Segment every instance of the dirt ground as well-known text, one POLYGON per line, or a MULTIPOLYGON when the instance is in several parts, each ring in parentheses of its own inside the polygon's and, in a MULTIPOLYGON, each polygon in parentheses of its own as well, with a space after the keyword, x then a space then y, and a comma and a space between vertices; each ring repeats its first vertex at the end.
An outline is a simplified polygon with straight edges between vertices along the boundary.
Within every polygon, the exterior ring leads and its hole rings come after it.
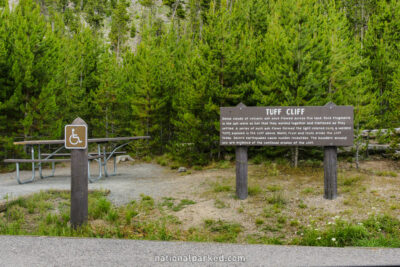
MULTIPOLYGON (((235 170, 234 163, 226 164, 223 169, 210 166, 201 170, 190 169, 185 173, 179 173, 175 170, 155 164, 145 163, 119 163, 117 176, 104 178, 95 183, 89 184, 89 189, 107 189, 111 191, 109 199, 119 206, 139 198, 141 194, 149 195, 161 203, 168 197, 177 200, 188 199, 196 202, 178 211, 167 211, 179 218, 184 229, 200 226, 208 219, 238 222, 243 226, 245 234, 256 233, 265 229, 269 232, 276 231, 289 238, 296 234, 297 225, 311 225, 317 228, 333 222, 338 218, 355 222, 374 214, 387 214, 400 219, 400 165, 399 161, 379 160, 369 160, 361 163, 358 171, 352 163, 341 162, 338 169, 338 198, 334 200, 323 199, 323 168, 304 165, 296 169, 284 164, 279 165, 272 163, 255 165, 249 164, 248 184, 249 188, 249 197, 245 200, 240 200, 235 197, 235 170)), ((57 168, 55 177, 43 179, 36 178, 35 182, 19 186, 15 179, 15 173, 0 174, 0 199, 11 198, 49 189, 70 189, 70 166, 64 165, 57 168)), ((31 172, 25 170, 21 175, 25 179, 30 177, 31 172)), ((95 165, 91 171, 95 173, 95 165)))

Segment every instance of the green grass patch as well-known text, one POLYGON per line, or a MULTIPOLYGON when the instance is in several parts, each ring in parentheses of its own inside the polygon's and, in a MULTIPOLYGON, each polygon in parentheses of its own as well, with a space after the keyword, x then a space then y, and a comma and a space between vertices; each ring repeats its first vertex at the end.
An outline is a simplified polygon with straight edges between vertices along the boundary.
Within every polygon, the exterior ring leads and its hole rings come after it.
POLYGON ((287 201, 284 196, 281 192, 274 192, 273 195, 267 198, 267 202, 270 204, 273 204, 277 206, 278 207, 282 207, 287 204, 287 201))
POLYGON ((240 224, 236 223, 227 222, 220 220, 217 221, 209 219, 205 221, 205 228, 212 233, 212 240, 216 242, 236 242, 239 233, 242 232, 242 227, 240 224))
POLYGON ((314 188, 309 187, 304 189, 301 191, 303 194, 313 194, 315 192, 314 188))
POLYGON ((255 222, 256 225, 259 226, 263 224, 264 224, 264 220, 259 218, 257 218, 255 222))
POLYGON ((341 185, 350 187, 355 185, 359 184, 359 183, 363 178, 362 176, 356 175, 358 176, 349 177, 342 179, 340 183, 341 185))
POLYGON ((271 163, 266 163, 265 166, 267 173, 268 176, 277 176, 281 173, 280 172, 277 167, 277 164, 275 163, 269 164, 271 163))
POLYGON ((231 186, 227 185, 225 185, 221 184, 217 182, 213 185, 213 191, 217 193, 222 192, 228 192, 232 190, 231 186))
POLYGON ((373 216, 357 224, 348 222, 342 220, 338 220, 333 224, 329 225, 326 229, 322 230, 310 228, 306 228, 303 233, 303 237, 295 242, 295 244, 311 246, 329 246, 333 247, 356 246, 379 247, 400 247, 400 222, 398 219, 385 215, 383 216, 373 216))
POLYGON ((397 173, 392 171, 378 171, 374 173, 376 174, 374 175, 381 176, 386 176, 393 177, 397 177, 397 173))
MULTIPOLYGON (((87 223, 76 229, 70 227, 70 193, 66 191, 51 191, 38 193, 30 196, 9 201, 0 215, 0 234, 7 235, 27 235, 85 237, 142 239, 153 240, 164 240, 232 242, 242 242, 268 244, 292 244, 314 246, 331 246, 400 247, 400 222, 397 218, 386 215, 375 215, 359 221, 350 221, 338 220, 333 223, 323 224, 326 216, 322 214, 317 217, 300 217, 304 212, 301 208, 292 213, 292 209, 303 203, 291 203, 286 206, 287 201, 281 191, 267 192, 268 196, 267 201, 270 205, 264 205, 263 211, 254 213, 252 203, 247 201, 232 209, 242 212, 250 211, 247 215, 255 228, 250 230, 251 235, 239 224, 235 222, 216 220, 205 220, 203 224, 186 229, 174 214, 186 206, 195 204, 193 200, 185 199, 164 198, 160 201, 154 200, 151 196, 141 195, 139 199, 118 207, 109 201, 106 192, 96 191, 89 193, 89 214, 87 223)), ((228 207, 226 200, 216 199, 214 205, 221 209, 228 207)), ((340 214, 345 218, 352 218, 353 211, 349 210, 340 214)), ((318 211, 310 207, 310 211, 318 211)))
POLYGON ((282 189, 282 187, 278 185, 271 185, 267 186, 268 191, 273 192, 281 191, 282 189))
POLYGON ((248 189, 248 194, 249 196, 253 196, 258 195, 262 191, 260 186, 258 185, 254 185, 256 186, 249 186, 248 189))
POLYGON ((301 201, 300 202, 298 205, 298 206, 300 209, 304 209, 307 208, 307 205, 301 201))
POLYGON ((219 209, 225 208, 229 207, 228 206, 226 203, 219 199, 216 199, 214 202, 214 206, 219 209))
POLYGON ((171 210, 176 212, 181 210, 187 206, 190 205, 196 204, 196 202, 188 199, 183 199, 178 202, 173 198, 168 197, 164 197, 161 206, 164 206, 171 210))
POLYGON ((222 161, 218 161, 216 164, 216 168, 221 169, 227 169, 232 167, 232 165, 230 161, 220 160, 222 161))
POLYGON ((261 164, 264 160, 264 159, 262 155, 263 154, 258 154, 252 158, 252 163, 257 165, 261 164))

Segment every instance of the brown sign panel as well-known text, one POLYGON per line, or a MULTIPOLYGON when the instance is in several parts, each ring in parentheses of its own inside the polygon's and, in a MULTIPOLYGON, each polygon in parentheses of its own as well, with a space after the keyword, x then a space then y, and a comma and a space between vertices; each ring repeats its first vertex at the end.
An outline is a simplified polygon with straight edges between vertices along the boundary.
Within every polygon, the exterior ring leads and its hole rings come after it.
POLYGON ((296 106, 276 107, 246 107, 243 103, 235 107, 220 107, 220 145, 223 146, 352 146, 354 137, 353 126, 353 106, 338 106, 331 104, 324 106, 304 106, 300 107, 296 106))
POLYGON ((65 148, 70 149, 86 149, 87 147, 87 126, 85 125, 66 125, 65 128, 65 148))

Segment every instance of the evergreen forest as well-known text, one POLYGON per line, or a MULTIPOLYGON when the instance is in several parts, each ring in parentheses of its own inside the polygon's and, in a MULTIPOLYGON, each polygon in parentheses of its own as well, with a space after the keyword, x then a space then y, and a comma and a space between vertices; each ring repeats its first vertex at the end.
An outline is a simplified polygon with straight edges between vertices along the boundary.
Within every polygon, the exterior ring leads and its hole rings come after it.
MULTIPOLYGON (((0 0, 0 160, 23 154, 23 147, 15 147, 12 142, 33 139, 63 139, 64 126, 79 116, 89 124, 89 137, 152 136, 150 141, 131 143, 131 151, 140 150, 141 155, 152 156, 168 153, 189 165, 203 165, 233 152, 233 147, 219 147, 219 107, 234 106, 241 102, 249 106, 303 106, 324 105, 331 101, 338 105, 354 105, 355 134, 364 129, 389 129, 400 127, 400 1, 392 0, 132 0, 0 0)), ((258 154, 280 156, 288 155, 290 148, 262 147, 250 150, 251 155, 258 154)), ((321 152, 320 148, 300 148, 300 157, 306 158, 321 152)))

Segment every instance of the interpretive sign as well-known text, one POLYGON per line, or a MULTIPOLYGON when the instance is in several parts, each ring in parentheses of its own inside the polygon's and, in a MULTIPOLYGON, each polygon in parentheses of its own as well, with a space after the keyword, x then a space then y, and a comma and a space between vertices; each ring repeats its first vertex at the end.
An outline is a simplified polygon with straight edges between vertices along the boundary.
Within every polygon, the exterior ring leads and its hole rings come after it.
POLYGON ((220 107, 220 145, 225 146, 352 146, 354 137, 353 128, 353 106, 337 106, 333 104, 324 106, 303 106, 299 107, 295 106, 277 107, 248 107, 242 104, 235 107, 220 107))
POLYGON ((86 149, 87 147, 87 126, 85 125, 66 125, 65 128, 65 148, 68 149, 86 149))

